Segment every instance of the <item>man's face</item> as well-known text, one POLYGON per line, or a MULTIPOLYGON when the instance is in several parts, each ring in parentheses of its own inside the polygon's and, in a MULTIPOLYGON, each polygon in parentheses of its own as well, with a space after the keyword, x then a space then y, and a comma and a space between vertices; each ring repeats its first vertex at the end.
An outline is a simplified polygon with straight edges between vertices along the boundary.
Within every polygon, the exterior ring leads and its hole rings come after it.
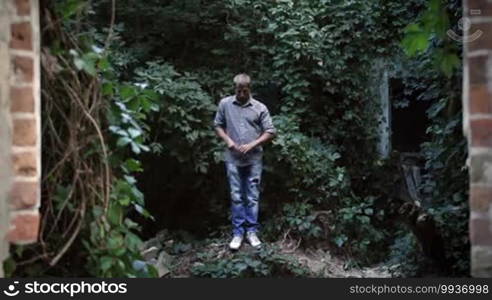
POLYGON ((250 97, 250 89, 249 85, 245 84, 240 84, 236 85, 236 97, 239 101, 244 102, 246 102, 250 97))

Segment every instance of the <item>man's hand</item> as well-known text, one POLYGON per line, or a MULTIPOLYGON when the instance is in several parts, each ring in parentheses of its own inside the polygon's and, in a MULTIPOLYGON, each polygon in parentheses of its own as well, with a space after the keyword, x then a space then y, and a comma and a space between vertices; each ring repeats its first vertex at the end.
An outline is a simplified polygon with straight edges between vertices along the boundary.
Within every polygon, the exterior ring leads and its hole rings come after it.
POLYGON ((243 154, 246 154, 251 150, 257 146, 257 144, 256 142, 253 142, 239 146, 238 151, 243 154))
POLYGON ((247 153, 256 147, 265 143, 273 139, 274 135, 274 134, 268 132, 264 132, 258 139, 254 141, 247 144, 242 145, 237 148, 236 148, 240 153, 245 154, 247 153))
POLYGON ((238 148, 238 147, 232 139, 225 133, 224 129, 220 127, 216 127, 216 129, 215 129, 218 136, 222 138, 222 139, 226 144, 228 149, 230 150, 234 150, 239 151, 238 148))
POLYGON ((228 142, 227 141, 227 146, 229 150, 234 150, 239 151, 238 147, 230 138, 228 142))

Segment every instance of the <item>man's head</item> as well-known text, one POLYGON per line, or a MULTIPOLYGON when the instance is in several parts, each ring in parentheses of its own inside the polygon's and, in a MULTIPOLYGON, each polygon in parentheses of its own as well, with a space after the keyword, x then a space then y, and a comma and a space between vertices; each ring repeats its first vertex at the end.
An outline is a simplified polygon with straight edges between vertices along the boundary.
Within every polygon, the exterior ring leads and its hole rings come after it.
POLYGON ((249 100, 250 96, 250 88, 251 80, 249 76, 246 74, 242 73, 237 75, 234 78, 236 97, 240 102, 246 102, 249 100))

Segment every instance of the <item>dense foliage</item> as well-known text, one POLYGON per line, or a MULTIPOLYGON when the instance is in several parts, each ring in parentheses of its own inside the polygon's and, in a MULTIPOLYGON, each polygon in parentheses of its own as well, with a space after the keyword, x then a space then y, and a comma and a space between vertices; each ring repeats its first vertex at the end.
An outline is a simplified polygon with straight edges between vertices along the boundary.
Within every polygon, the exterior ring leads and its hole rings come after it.
POLYGON ((468 274, 469 270, 468 209, 468 171, 465 165, 467 154, 467 145, 462 133, 462 125, 461 88, 462 76, 460 60, 461 52, 459 45, 453 40, 446 37, 445 33, 447 28, 457 31, 456 25, 461 16, 461 1, 451 1, 445 2, 432 0, 425 11, 415 23, 407 26, 407 34, 403 43, 413 40, 425 39, 429 41, 417 49, 413 49, 410 54, 423 53, 398 72, 408 88, 406 94, 414 96, 418 101, 425 101, 430 103, 426 113, 430 122, 426 132, 428 137, 421 145, 421 153, 425 160, 424 184, 420 187, 423 193, 428 193, 430 198, 429 209, 441 226, 442 232, 448 248, 447 258, 451 271, 460 274, 468 274), (416 36, 408 33, 410 28, 420 28, 420 32, 416 36))
MULTIPOLYGON (((437 12, 433 0, 427 11, 427 1, 351 1, 237 0, 219 1, 179 0, 117 1, 96 1, 58 1, 45 15, 45 25, 49 33, 53 14, 62 21, 58 30, 68 33, 65 38, 52 35, 43 42, 60 66, 56 78, 68 73, 87 84, 93 82, 97 99, 88 98, 88 107, 82 110, 94 116, 93 107, 98 107, 97 118, 103 142, 97 143, 94 131, 80 132, 84 159, 106 160, 111 171, 101 177, 109 181, 100 188, 84 191, 94 198, 81 218, 82 230, 52 274, 89 274, 95 276, 144 276, 132 268, 132 262, 139 258, 140 241, 163 228, 188 230, 198 235, 208 235, 227 230, 228 200, 221 155, 222 145, 213 133, 212 122, 218 100, 232 93, 232 76, 245 71, 253 77, 255 96, 269 107, 279 134, 266 149, 264 183, 261 204, 264 239, 273 241, 281 235, 298 241, 305 248, 321 242, 363 265, 386 260, 391 265, 402 265, 412 255, 421 256, 418 245, 407 230, 390 218, 392 200, 399 176, 394 160, 380 158, 377 149, 380 106, 375 65, 391 70, 391 76, 402 81, 409 101, 429 101, 427 136, 420 149, 425 161, 425 190, 432 193, 429 209, 442 228, 454 274, 467 274, 467 268, 465 143, 460 131, 461 118, 459 80, 456 49, 446 48, 432 34, 435 26, 449 26, 445 23, 425 25, 426 14, 437 12), (97 203, 107 192, 107 207, 97 203), (403 49, 419 57, 405 58, 403 49), (74 270, 73 262, 84 262, 74 270)), ((203 264, 193 269, 193 275, 216 277, 278 275, 282 272, 297 276, 305 275, 302 268, 268 247, 254 260, 242 256, 222 261, 206 258, 203 264)), ((57 213, 68 219, 80 211, 73 198, 82 191, 69 183, 78 173, 70 164, 53 179, 50 171, 64 152, 46 153, 46 192, 43 199, 57 213)), ((49 256, 67 239, 63 225, 46 241, 38 260, 29 261, 40 250, 39 245, 13 255, 16 261, 29 260, 16 274, 38 274, 49 256)), ((66 106, 45 111, 45 135, 54 135, 65 123, 64 114, 72 108, 63 91, 45 88, 46 105, 66 106)), ((446 11, 456 13, 459 7, 451 3, 446 11)), ((67 130, 62 139, 73 138, 74 131, 67 130)), ((417 267, 401 271, 417 275, 417 267)), ((44 230, 51 230, 48 218, 44 230)), ((61 78, 49 85, 57 87, 61 78)), ((44 147, 52 147, 49 137, 44 147)))

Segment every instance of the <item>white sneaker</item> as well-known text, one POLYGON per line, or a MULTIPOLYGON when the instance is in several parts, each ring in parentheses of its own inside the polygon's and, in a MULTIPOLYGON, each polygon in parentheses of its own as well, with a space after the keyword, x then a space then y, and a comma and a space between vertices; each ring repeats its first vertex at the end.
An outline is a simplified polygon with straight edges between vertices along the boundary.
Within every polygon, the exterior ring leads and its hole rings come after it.
POLYGON ((237 250, 239 249, 241 245, 243 240, 243 236, 235 235, 229 244, 229 248, 232 250, 237 250))
POLYGON ((255 232, 248 232, 246 235, 248 241, 252 247, 257 248, 261 246, 261 242, 257 236, 255 232))

